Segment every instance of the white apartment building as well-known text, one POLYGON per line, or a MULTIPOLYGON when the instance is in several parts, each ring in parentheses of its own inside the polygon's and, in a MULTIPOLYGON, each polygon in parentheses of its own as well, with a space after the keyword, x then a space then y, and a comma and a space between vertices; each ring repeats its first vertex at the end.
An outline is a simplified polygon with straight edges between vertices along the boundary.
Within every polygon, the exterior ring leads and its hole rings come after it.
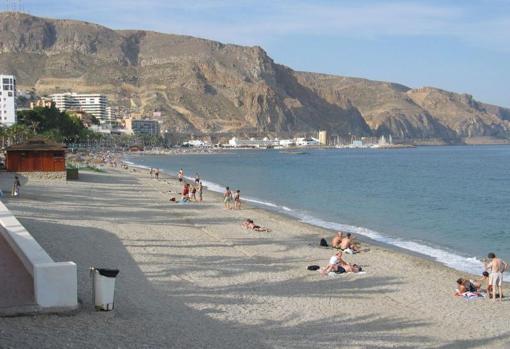
POLYGON ((110 116, 107 97, 105 95, 97 94, 88 94, 66 93, 62 93, 58 94, 53 94, 49 96, 54 102, 56 107, 61 111, 72 110, 80 110, 95 116, 101 123, 104 123, 110 121, 110 116))
POLYGON ((16 78, 12 75, 0 75, 0 124, 7 126, 10 126, 16 123, 17 120, 16 115, 16 78))

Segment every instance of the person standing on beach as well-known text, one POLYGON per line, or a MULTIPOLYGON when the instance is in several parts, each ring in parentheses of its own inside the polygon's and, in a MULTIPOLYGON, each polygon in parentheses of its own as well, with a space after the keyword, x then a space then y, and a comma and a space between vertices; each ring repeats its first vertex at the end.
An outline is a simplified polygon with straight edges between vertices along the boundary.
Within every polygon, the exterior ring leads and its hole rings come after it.
POLYGON ((241 190, 236 190, 236 192, 234 194, 234 209, 236 209, 240 210, 241 208, 240 191, 241 190))
POLYGON ((19 178, 20 177, 16 176, 15 177, 12 190, 12 196, 17 197, 19 196, 20 192, 20 188, 21 184, 20 183, 19 178))
POLYGON ((488 254, 489 263, 485 263, 485 267, 489 274, 489 283, 492 287, 492 297, 494 302, 496 299, 496 288, 498 289, 499 297, 500 302, 503 297, 503 289, 502 285, 503 281, 503 272, 509 269, 509 265, 505 262, 499 258, 497 258, 495 254, 492 252, 488 254))
POLYGON ((228 186, 227 186, 225 191, 224 194, 224 203, 225 209, 232 209, 231 202, 232 204, 232 193, 228 186))
POLYGON ((195 182, 197 185, 200 181, 200 177, 197 171, 195 174, 195 182))
POLYGON ((149 173, 150 173, 151 178, 153 178, 154 174, 154 170, 155 169, 151 168, 149 173))
POLYGON ((203 200, 203 186, 201 180, 198 185, 199 202, 202 202, 203 200))
POLYGON ((159 179, 159 174, 160 172, 158 167, 155 171, 155 176, 158 181, 159 179))
POLYGON ((178 178, 179 182, 182 182, 183 181, 184 173, 183 169, 181 168, 178 173, 178 178))

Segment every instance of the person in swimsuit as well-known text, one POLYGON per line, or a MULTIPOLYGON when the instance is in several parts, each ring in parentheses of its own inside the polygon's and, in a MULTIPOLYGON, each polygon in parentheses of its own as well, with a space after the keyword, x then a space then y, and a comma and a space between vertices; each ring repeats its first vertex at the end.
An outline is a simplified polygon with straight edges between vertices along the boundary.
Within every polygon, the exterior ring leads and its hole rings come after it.
POLYGON ((259 232, 271 232, 271 230, 267 228, 256 225, 253 220, 249 219, 247 219, 241 224, 243 228, 256 231, 259 232))
POLYGON ((184 173, 183 169, 181 168, 178 173, 178 178, 179 182, 182 182, 183 181, 184 173))
POLYGON ((231 202, 232 204, 232 193, 228 186, 226 189, 224 193, 224 205, 225 209, 232 209, 231 202))
POLYGON ((234 194, 234 208, 240 210, 241 208, 240 191, 241 190, 236 190, 236 192, 234 194))
POLYGON ((460 278, 456 281, 458 286, 458 287, 456 291, 455 290, 455 295, 460 296, 467 292, 473 292, 471 293, 477 292, 477 289, 472 281, 467 279, 461 278, 460 278))
POLYGON ((491 252, 492 253, 488 253, 489 263, 485 263, 485 268, 489 273, 489 283, 492 287, 492 297, 495 302, 497 293, 495 289, 498 289, 499 297, 500 302, 503 297, 503 289, 502 285, 503 281, 503 272, 509 269, 509 265, 499 258, 497 258, 495 254, 491 252))
POLYGON ((159 180, 159 176, 160 172, 158 167, 155 171, 155 177, 158 181, 159 180))
POLYGON ((189 200, 189 196, 190 192, 189 184, 184 184, 182 194, 182 201, 187 201, 189 200))
POLYGON ((341 241, 339 248, 343 251, 347 250, 348 249, 352 250, 353 253, 358 252, 358 248, 355 246, 353 242, 354 240, 351 233, 347 233, 347 234, 341 241))
POLYGON ((332 247, 335 248, 340 248, 340 244, 344 237, 344 236, 343 232, 337 232, 335 236, 333 238, 331 242, 332 247))
POLYGON ((200 181, 200 177, 197 171, 195 174, 195 182, 197 185, 200 181))
POLYGON ((199 196, 199 201, 202 202, 203 200, 203 186, 201 180, 198 185, 198 189, 197 189, 199 196))

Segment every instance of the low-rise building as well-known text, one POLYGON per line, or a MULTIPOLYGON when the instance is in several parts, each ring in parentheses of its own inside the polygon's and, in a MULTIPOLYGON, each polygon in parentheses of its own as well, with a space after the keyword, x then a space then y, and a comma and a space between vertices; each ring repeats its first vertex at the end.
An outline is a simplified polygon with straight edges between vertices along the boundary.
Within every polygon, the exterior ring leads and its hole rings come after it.
POLYGON ((30 109, 39 108, 50 108, 54 106, 55 106, 55 102, 50 98, 43 97, 31 102, 30 103, 30 109))
POLYGON ((234 136, 231 140, 230 138, 228 145, 232 147, 262 148, 272 147, 280 145, 278 140, 271 140, 266 137, 266 138, 259 140, 261 139, 256 139, 252 138, 247 140, 242 140, 235 137, 234 136))
POLYGON ((137 135, 148 135, 155 136, 160 135, 160 125, 157 120, 145 119, 134 119, 130 118, 125 120, 125 126, 129 133, 133 133, 137 135))
POLYGON ((299 146, 315 146, 320 145, 320 144, 319 140, 312 137, 310 138, 297 138, 296 141, 296 145, 299 146))

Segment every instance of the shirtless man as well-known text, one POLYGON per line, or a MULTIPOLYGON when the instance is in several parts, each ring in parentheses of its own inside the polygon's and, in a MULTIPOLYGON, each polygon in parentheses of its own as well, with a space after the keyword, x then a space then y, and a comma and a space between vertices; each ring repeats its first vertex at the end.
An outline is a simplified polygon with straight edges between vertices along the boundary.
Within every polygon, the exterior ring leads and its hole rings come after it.
POLYGON ((488 253, 489 263, 485 263, 485 268, 489 273, 489 283, 492 287, 492 297, 494 302, 496 299, 496 288, 498 289, 499 295, 499 300, 501 301, 503 297, 503 289, 502 285, 503 279, 503 272, 507 270, 509 266, 508 264, 499 258, 497 258, 495 254, 491 252, 492 253, 488 253))
POLYGON ((341 250, 351 249, 354 252, 358 252, 357 246, 356 248, 353 243, 353 239, 351 233, 347 233, 346 237, 344 237, 341 241, 340 246, 339 246, 341 250))
POLYGON ((343 232, 337 232, 335 236, 333 238, 331 242, 331 244, 333 247, 334 248, 339 248, 341 242, 344 237, 343 232))

